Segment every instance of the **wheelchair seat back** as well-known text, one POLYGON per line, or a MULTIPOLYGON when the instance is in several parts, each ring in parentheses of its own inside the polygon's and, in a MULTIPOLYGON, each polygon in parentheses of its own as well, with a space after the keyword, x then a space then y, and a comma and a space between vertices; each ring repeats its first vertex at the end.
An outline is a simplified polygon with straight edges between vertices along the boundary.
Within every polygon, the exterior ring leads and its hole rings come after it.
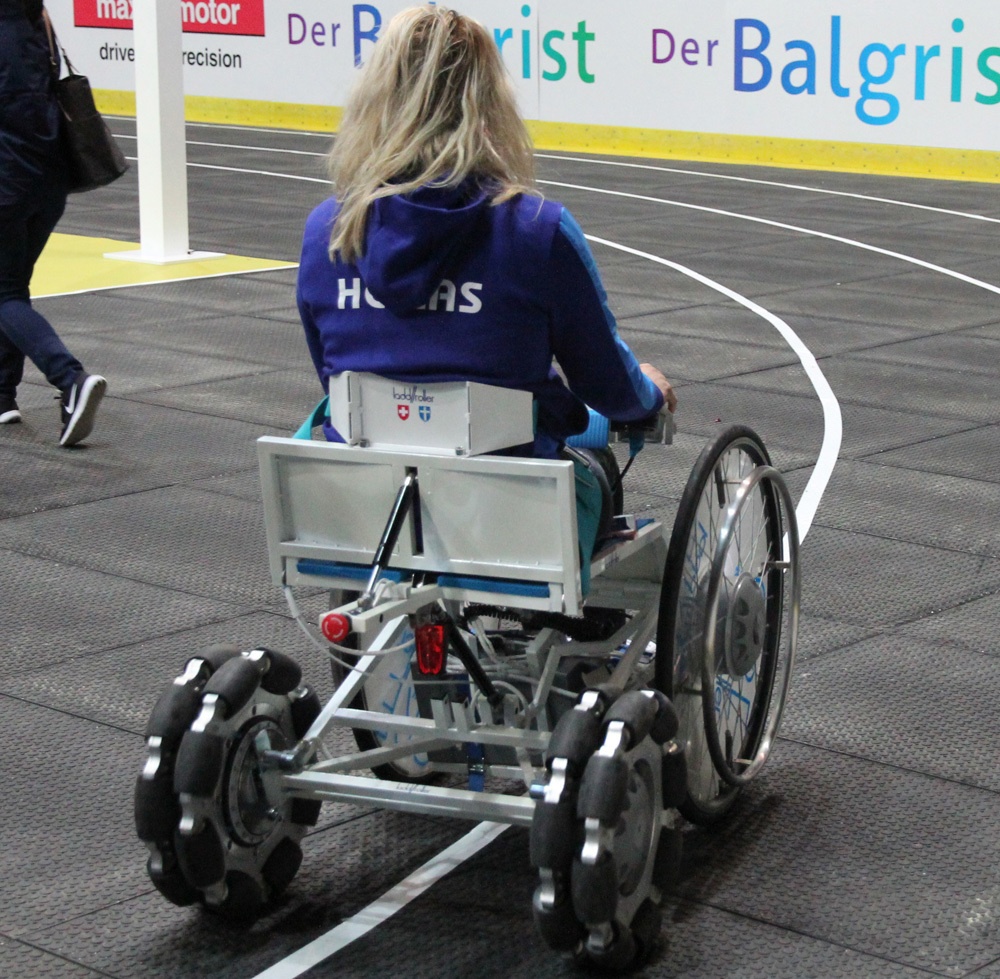
POLYGON ((569 462, 477 454, 532 441, 531 395, 527 393, 472 383, 405 385, 368 375, 344 374, 331 383, 331 423, 349 442, 338 443, 267 437, 258 440, 268 551, 275 583, 356 589, 366 577, 400 488, 407 475, 417 476, 418 498, 393 551, 389 569, 399 578, 422 572, 436 577, 446 597, 579 614, 582 605, 573 463, 569 462))

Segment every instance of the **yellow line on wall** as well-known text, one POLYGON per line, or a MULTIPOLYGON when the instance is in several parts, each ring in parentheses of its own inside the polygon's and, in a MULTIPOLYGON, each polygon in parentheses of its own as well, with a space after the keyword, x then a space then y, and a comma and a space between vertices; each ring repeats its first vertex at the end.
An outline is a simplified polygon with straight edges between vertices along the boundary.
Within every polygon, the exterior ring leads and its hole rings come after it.
MULTIPOLYGON (((749 136, 551 122, 531 121, 527 122, 537 149, 751 165, 1000 183, 1000 152, 749 136)), ((342 111, 339 107, 187 96, 185 100, 187 121, 248 125, 334 133, 341 123, 342 111)), ((100 90, 94 92, 101 111, 109 114, 135 116, 133 92, 100 90)))

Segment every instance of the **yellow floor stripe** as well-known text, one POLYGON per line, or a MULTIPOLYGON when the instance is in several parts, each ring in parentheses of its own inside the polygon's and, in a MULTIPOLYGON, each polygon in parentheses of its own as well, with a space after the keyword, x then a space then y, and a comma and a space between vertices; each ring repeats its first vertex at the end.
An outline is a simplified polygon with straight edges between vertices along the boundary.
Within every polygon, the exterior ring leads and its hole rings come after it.
POLYGON ((105 253, 139 249, 134 242, 55 233, 51 237, 35 268, 31 284, 32 298, 96 290, 295 267, 295 263, 283 261, 232 255, 226 255, 216 258, 165 265, 155 265, 104 258, 105 253))

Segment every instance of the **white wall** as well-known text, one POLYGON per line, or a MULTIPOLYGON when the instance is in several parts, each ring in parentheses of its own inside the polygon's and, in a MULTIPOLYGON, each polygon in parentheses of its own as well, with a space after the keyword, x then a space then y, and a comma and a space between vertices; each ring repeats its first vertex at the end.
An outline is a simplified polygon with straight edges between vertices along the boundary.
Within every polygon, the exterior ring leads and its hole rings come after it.
MULTIPOLYGON (((1000 151, 1000 5, 983 0, 942 3, 938 0, 705 0, 683 3, 672 0, 454 0, 453 6, 481 20, 498 35, 527 117, 538 120, 740 135, 1000 151)), ((377 27, 409 3, 378 0, 354 4, 338 0, 198 0, 185 6, 191 20, 184 37, 186 94, 312 105, 341 105, 355 72, 355 57, 365 59, 377 27)), ((131 30, 75 24, 129 24, 130 0, 48 0, 60 37, 77 65, 98 89, 134 89, 131 30)))

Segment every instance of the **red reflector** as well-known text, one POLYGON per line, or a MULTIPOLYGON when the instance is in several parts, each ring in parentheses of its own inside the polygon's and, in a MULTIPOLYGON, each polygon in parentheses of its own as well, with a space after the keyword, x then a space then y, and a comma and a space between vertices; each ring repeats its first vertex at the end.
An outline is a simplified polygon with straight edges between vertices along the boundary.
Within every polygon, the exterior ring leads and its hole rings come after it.
POLYGON ((327 640, 334 643, 340 643, 351 634, 351 619, 342 613, 328 612, 321 617, 320 624, 321 631, 327 640))
POLYGON ((443 672, 446 659, 445 626, 440 624, 429 623, 417 627, 415 634, 418 670, 423 674, 438 675, 443 672))

